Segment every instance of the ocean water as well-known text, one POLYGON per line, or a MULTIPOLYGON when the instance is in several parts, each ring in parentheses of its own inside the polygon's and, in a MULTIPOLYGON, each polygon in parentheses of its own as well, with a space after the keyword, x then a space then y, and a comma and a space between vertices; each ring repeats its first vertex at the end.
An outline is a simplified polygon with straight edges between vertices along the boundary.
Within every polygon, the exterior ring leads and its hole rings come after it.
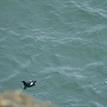
POLYGON ((21 90, 41 100, 51 102, 59 107, 107 107, 107 1, 105 0, 0 0, 0 91, 9 90, 21 90), (39 81, 35 87, 24 90, 21 81, 24 80, 31 80, 31 79, 39 81))

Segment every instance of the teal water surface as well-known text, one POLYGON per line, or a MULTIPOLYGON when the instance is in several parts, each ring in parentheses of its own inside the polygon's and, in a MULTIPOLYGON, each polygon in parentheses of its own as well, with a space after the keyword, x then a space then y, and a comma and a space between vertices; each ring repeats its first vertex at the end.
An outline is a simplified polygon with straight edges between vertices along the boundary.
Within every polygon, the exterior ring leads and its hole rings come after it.
POLYGON ((17 89, 20 90, 20 89, 24 91, 41 100, 51 101, 51 102, 59 107, 107 107, 107 1, 105 0, 43 0, 1 0, 0 3, 0 91, 17 89), (37 86, 26 90, 23 90, 21 82, 23 80, 31 80, 29 79, 38 80, 37 86))

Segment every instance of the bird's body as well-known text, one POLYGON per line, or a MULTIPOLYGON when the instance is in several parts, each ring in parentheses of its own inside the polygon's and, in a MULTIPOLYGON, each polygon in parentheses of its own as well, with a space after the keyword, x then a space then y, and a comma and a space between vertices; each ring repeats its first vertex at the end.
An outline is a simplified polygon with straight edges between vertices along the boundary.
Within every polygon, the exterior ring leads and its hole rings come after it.
POLYGON ((36 85, 36 81, 30 80, 28 81, 22 81, 23 85, 24 85, 24 89, 29 88, 36 85))

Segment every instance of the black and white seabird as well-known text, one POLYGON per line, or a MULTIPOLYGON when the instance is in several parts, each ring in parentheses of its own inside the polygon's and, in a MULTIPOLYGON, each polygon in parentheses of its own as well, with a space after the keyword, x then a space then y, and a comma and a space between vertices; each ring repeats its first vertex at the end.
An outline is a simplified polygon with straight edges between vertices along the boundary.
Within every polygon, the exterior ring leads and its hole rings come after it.
POLYGON ((23 85, 24 85, 24 89, 29 88, 36 85, 36 81, 30 80, 28 81, 22 81, 23 85))

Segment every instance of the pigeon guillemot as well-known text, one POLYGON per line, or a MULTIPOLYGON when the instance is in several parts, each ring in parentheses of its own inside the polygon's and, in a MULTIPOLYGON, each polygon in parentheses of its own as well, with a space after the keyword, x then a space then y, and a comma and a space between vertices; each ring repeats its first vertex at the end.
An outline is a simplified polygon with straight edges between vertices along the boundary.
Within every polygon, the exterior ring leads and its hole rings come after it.
POLYGON ((22 81, 23 85, 24 85, 24 89, 31 87, 36 85, 36 81, 30 80, 28 81, 22 81))

